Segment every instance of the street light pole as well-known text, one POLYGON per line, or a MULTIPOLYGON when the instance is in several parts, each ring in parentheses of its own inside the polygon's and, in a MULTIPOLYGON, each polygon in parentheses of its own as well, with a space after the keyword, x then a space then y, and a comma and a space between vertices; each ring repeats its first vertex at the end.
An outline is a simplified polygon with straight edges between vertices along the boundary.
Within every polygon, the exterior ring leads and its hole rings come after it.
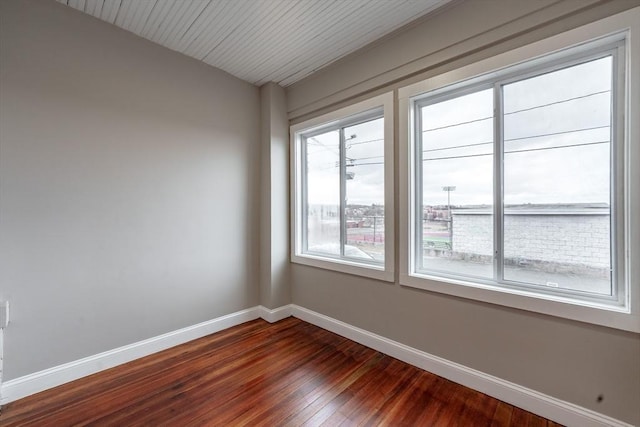
POLYGON ((447 198, 448 218, 448 222, 447 222, 449 234, 449 241, 452 246, 452 220, 451 213, 450 194, 451 192, 456 190, 456 186, 444 186, 443 185, 442 190, 447 192, 447 198))
POLYGON ((451 192, 456 190, 456 186, 443 186, 442 189, 443 191, 447 191, 447 203, 449 218, 451 217, 450 198, 450 194, 451 192))

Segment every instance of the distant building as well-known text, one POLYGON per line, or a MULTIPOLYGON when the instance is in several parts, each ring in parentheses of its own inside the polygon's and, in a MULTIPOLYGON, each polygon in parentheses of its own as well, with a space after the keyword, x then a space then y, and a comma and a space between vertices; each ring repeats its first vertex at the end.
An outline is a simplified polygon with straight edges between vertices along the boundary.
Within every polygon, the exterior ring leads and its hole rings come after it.
MULTIPOLYGON (((505 259, 508 263, 546 266, 560 269, 562 265, 597 270, 608 272, 610 267, 610 207, 604 204, 550 204, 548 205, 522 205, 506 207, 504 217, 505 259)), ((482 258, 491 258, 493 253, 493 221, 492 210, 488 208, 460 208, 452 209, 452 257, 465 259, 482 258)))

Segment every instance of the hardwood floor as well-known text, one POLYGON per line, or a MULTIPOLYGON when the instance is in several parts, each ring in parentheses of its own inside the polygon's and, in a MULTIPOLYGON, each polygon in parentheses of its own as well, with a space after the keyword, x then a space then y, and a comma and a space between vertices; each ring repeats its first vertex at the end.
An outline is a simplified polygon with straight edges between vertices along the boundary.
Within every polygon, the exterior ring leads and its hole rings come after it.
POLYGON ((553 426, 557 424, 402 362, 295 318, 289 318, 274 324, 256 320, 5 405, 0 416, 0 426, 61 426, 96 425, 129 426, 135 425, 208 426, 339 426, 362 425, 417 426, 553 426))

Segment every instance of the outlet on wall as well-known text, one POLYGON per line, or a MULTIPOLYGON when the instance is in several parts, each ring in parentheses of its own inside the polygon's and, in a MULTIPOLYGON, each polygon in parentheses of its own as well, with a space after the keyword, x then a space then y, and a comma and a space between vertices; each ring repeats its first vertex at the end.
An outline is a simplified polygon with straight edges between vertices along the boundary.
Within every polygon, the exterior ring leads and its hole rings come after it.
POLYGON ((7 327, 9 323, 9 301, 0 301, 0 329, 3 329, 7 327))

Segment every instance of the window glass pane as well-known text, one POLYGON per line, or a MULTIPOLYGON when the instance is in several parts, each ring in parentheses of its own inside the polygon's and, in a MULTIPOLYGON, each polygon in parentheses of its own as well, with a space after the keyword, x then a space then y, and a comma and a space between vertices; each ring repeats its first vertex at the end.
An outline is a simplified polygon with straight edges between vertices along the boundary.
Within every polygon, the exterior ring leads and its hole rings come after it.
POLYGON ((306 248, 308 252, 323 254, 334 256, 340 256, 340 157, 339 131, 335 130, 318 135, 306 138, 305 146, 306 155, 306 248))
POLYGON ((384 118, 380 118, 344 128, 346 159, 346 237, 345 256, 366 260, 383 262, 385 234, 384 223, 384 118))
POLYGON ((418 138, 422 137, 422 205, 418 215, 419 229, 417 263, 427 270, 435 270, 457 275, 493 278, 493 119, 493 92, 491 88, 418 108, 421 121, 418 138))
POLYGON ((506 280, 551 287, 571 289, 600 294, 611 294, 610 164, 612 57, 606 57, 503 86, 504 120, 504 276, 506 280))

